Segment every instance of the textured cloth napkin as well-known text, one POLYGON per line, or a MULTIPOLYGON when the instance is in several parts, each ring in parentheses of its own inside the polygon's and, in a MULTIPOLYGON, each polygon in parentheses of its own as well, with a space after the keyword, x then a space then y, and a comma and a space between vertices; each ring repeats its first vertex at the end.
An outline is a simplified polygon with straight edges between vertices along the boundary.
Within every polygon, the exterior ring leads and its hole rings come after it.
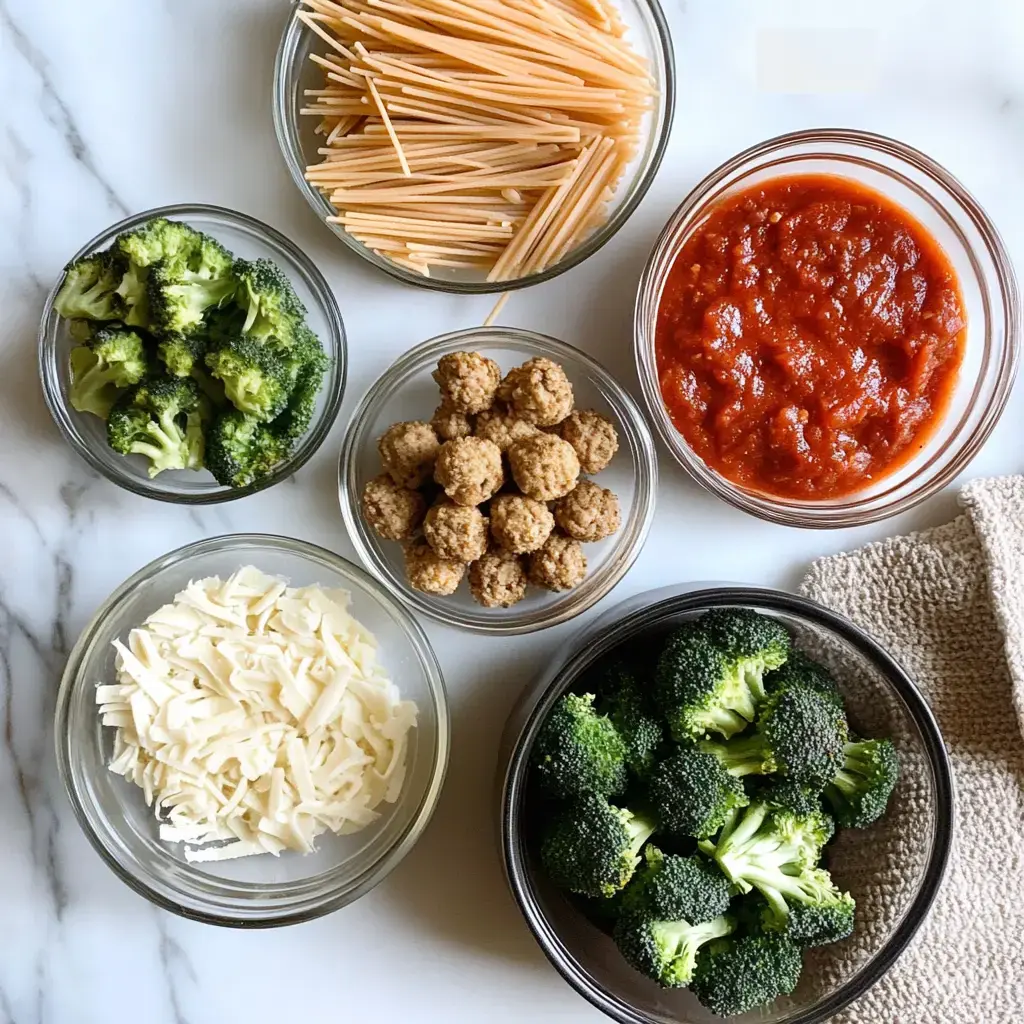
MULTIPOLYGON (((803 584, 805 594, 849 616, 879 640, 909 670, 938 719, 952 760, 957 806, 952 857, 946 879, 929 916, 907 951, 880 982, 833 1021, 839 1024, 1020 1024, 1024 1019, 1024 607, 1024 476, 974 481, 961 493, 962 515, 949 524, 815 562, 803 584)), ((905 899, 893 899, 893 887, 909 886, 900 871, 901 853, 869 842, 843 851, 861 861, 842 864, 863 912, 862 927, 850 942, 874 948, 905 899)), ((924 799, 923 789, 912 784, 893 796, 911 802, 924 799)))

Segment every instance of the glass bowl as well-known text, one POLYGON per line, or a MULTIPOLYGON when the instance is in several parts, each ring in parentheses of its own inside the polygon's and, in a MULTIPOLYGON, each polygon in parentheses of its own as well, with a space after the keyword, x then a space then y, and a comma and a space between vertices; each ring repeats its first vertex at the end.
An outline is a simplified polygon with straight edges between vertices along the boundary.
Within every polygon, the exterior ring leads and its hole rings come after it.
MULTIPOLYGON (((455 268, 432 268, 430 279, 387 260, 348 234, 340 224, 327 224, 343 243, 376 267, 407 284, 451 293, 474 294, 505 292, 549 280, 579 264, 603 247, 630 217, 647 192, 659 168, 668 143, 675 107, 675 74, 674 53, 668 25, 657 0, 616 0, 636 51, 649 62, 658 94, 656 105, 644 118, 640 151, 624 175, 609 206, 608 220, 558 263, 540 272, 508 281, 487 282, 481 272, 455 268)), ((314 118, 298 114, 305 103, 304 90, 322 88, 323 72, 308 59, 311 53, 323 53, 328 45, 293 14, 300 5, 294 0, 276 57, 273 102, 274 129, 292 179, 318 217, 324 221, 336 212, 325 197, 305 179, 305 168, 320 161, 314 118)))
POLYGON ((987 439, 1001 415, 1013 385, 1019 355, 1020 301, 1013 267, 998 232, 978 203, 950 173, 919 151, 889 138, 851 130, 811 130, 778 137, 746 150, 714 171, 691 192, 666 225, 650 256, 639 287, 634 323, 635 353, 643 394, 652 419, 669 452, 696 481, 735 507, 775 523, 808 528, 850 527, 880 520, 910 508, 944 487, 965 469, 987 439), (655 353, 655 328, 662 292, 676 255, 718 202, 734 193, 773 178, 820 172, 849 178, 881 192, 911 213, 939 242, 959 274, 968 316, 967 342, 957 384, 944 417, 916 456, 863 490, 836 499, 809 501, 771 495, 735 484, 711 468, 693 452, 668 415, 660 392, 655 353))
POLYGON ((140 496, 179 504, 200 505, 229 501, 262 491, 289 477, 315 454, 333 425, 343 400, 347 368, 346 336, 340 311, 329 285, 314 264, 296 245, 278 231, 244 214, 215 206, 183 204, 158 208, 128 217, 91 239, 68 262, 109 246, 120 232, 133 229, 156 217, 180 220, 212 236, 241 258, 270 258, 282 268, 307 310, 307 324, 320 339, 331 361, 310 428, 297 445, 291 457, 281 462, 270 474, 244 488, 233 488, 218 484, 207 470, 166 471, 151 480, 147 474, 147 461, 141 456, 121 456, 107 445, 105 424, 97 416, 77 412, 69 402, 70 375, 69 352, 74 345, 67 324, 54 310, 54 300, 63 282, 63 272, 47 297, 39 329, 39 370, 46 403, 62 435, 77 453, 108 480, 140 496))
POLYGON ((628 967, 607 935, 590 922, 537 871, 529 795, 529 760, 537 731, 558 698, 613 649, 625 643, 645 651, 674 626, 717 606, 749 607, 784 622, 799 646, 831 668, 845 695, 851 726, 863 735, 891 737, 900 751, 901 776, 885 816, 867 830, 844 830, 827 852, 829 869, 840 886, 851 891, 858 904, 856 931, 848 941, 807 951, 798 989, 767 1007, 730 1019, 742 1024, 823 1024, 878 981, 899 957, 921 925, 941 885, 950 853, 954 805, 951 771, 938 724, 910 677, 871 637, 847 619, 811 601, 778 591, 725 586, 681 593, 679 587, 637 595, 592 623, 523 697, 512 714, 505 732, 500 811, 501 848, 508 884, 536 940, 561 976, 592 1004, 622 1024, 711 1024, 722 1019, 709 1013, 688 990, 664 990, 628 967))
POLYGON ((572 619, 605 596, 621 580, 641 551, 653 517, 657 482, 657 461, 653 439, 636 403, 603 367, 581 351, 556 339, 523 330, 494 327, 469 329, 441 336, 414 347, 387 370, 370 389, 353 416, 342 448, 339 470, 340 503, 347 531, 362 561, 387 589, 418 611, 449 625, 492 635, 510 635, 536 631, 572 619), (412 589, 406 581, 401 545, 379 539, 361 513, 360 500, 365 482, 382 471, 375 442, 393 422, 430 418, 441 399, 431 375, 442 355, 465 350, 477 351, 497 361, 503 373, 533 356, 546 356, 563 366, 574 388, 577 409, 593 408, 609 417, 617 425, 620 447, 611 465, 594 479, 618 495, 622 516, 621 529, 611 538, 584 546, 589 572, 582 585, 568 592, 549 593, 530 586, 525 599, 509 609, 486 609, 473 601, 464 582, 453 597, 431 596, 412 589))
POLYGON ((58 767, 79 823, 102 858, 127 885, 160 907, 198 921, 237 927, 266 927, 306 921, 341 908, 368 892, 401 861, 418 839, 433 813, 446 771, 450 739, 449 713, 442 674, 428 639, 413 618, 360 569, 329 551, 289 538, 259 535, 234 535, 209 539, 175 550, 146 566, 120 586, 98 611, 72 650, 58 693, 55 726, 58 767), (379 638, 382 661, 404 698, 417 702, 418 724, 410 735, 406 780, 397 803, 381 805, 382 818, 360 832, 340 837, 327 832, 317 840, 317 851, 304 856, 290 852, 203 864, 188 864, 180 846, 159 839, 157 821, 138 787, 108 770, 114 731, 101 725, 94 697, 96 684, 114 679, 113 639, 122 637, 191 581, 211 575, 227 575, 248 563, 299 586, 316 584, 350 591, 352 614, 379 638))

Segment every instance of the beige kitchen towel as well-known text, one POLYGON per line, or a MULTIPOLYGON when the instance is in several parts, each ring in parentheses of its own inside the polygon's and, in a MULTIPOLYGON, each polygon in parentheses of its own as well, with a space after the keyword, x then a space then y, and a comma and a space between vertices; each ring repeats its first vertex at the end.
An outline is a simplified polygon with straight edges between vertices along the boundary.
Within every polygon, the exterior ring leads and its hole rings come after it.
MULTIPOLYGON (((957 803, 953 850, 947 877, 928 918, 907 950, 882 981, 832 1021, 838 1024, 1022 1024, 1024 1020, 1024 696, 1024 477, 974 481, 961 495, 966 513, 947 525, 815 562, 802 586, 807 595, 843 613, 874 635, 909 670, 939 721, 952 762, 957 803)), ((842 879, 857 894, 862 925, 851 940, 853 961, 875 948, 913 888, 902 868, 915 860, 911 845, 893 837, 887 842, 882 828, 872 842, 851 844, 842 850, 842 879)), ((926 787, 908 773, 889 810, 900 820, 927 799, 926 787)))

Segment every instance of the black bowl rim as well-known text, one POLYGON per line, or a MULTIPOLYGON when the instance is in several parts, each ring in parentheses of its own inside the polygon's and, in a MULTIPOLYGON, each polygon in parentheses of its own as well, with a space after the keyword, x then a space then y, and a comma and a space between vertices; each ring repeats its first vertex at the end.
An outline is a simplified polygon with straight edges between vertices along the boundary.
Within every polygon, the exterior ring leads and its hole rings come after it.
POLYGON ((649 1018, 595 986, 542 914, 524 859, 524 847, 517 821, 523 804, 528 756, 540 724, 555 702, 587 666, 642 626, 648 628, 670 615, 716 607, 750 605, 797 615, 831 630, 852 645, 888 679, 905 704, 920 733, 935 781, 936 809, 929 860, 920 887, 898 925, 868 967, 813 1008, 796 1013, 785 1024, 823 1024, 875 985, 901 956, 925 920, 943 882, 951 853, 955 805, 953 776, 945 744, 934 714, 906 670, 864 630, 845 617, 810 599, 772 589, 737 586, 697 590, 659 601, 631 612, 585 644, 561 665, 522 727, 503 776, 500 815, 501 856, 507 884, 538 945, 560 976, 592 1005, 620 1024, 652 1024, 649 1018))

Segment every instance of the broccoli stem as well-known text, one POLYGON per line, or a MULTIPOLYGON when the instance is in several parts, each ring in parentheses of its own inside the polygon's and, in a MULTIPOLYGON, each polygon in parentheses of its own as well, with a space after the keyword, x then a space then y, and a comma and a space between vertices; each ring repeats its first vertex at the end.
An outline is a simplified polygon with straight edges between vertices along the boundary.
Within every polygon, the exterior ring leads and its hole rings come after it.
POLYGON ((712 752, 718 756, 724 767, 734 777, 743 777, 750 774, 760 774, 764 772, 765 751, 764 740, 758 733, 750 736, 731 740, 725 745, 716 744, 712 752))

